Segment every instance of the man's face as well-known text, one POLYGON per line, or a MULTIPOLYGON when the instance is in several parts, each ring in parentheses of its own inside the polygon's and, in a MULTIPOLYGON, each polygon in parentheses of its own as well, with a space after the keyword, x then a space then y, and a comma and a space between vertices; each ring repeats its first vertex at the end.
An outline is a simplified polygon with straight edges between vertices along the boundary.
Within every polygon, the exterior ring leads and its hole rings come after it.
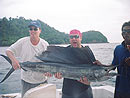
POLYGON ((41 29, 34 26, 30 26, 32 27, 29 27, 30 37, 35 37, 36 38, 40 36, 41 30, 41 29))
POLYGON ((123 28, 122 35, 127 45, 130 45, 130 26, 124 26, 123 28))
POLYGON ((82 38, 77 34, 70 34, 69 37, 71 46, 77 48, 75 47, 79 47, 80 49, 81 45, 81 42, 82 38))

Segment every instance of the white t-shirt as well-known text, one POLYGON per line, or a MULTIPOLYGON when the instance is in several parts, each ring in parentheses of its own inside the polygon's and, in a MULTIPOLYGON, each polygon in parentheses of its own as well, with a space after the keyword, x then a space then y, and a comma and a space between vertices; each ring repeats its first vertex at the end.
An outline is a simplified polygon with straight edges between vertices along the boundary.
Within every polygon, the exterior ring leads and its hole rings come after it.
MULTIPOLYGON (((20 62, 24 62, 29 61, 33 62, 37 62, 41 61, 39 60, 34 56, 38 56, 38 54, 40 54, 47 49, 48 44, 49 46, 48 42, 47 42, 44 40, 40 38, 40 40, 38 44, 37 45, 33 45, 30 40, 30 37, 26 37, 19 39, 16 43, 12 44, 7 50, 12 51, 15 56, 16 57, 20 57, 20 62)), ((47 77, 45 77, 43 73, 29 71, 25 71, 21 69, 21 79, 22 79, 27 82, 29 83, 33 83, 32 84, 44 82, 46 79, 47 81, 47 77)))

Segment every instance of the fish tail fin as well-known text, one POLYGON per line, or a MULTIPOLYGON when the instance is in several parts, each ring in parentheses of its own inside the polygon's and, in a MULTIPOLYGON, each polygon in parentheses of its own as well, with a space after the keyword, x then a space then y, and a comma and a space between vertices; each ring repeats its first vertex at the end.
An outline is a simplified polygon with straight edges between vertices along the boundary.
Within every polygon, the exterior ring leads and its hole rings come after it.
POLYGON ((0 56, 4 57, 12 66, 12 62, 9 57, 6 56, 2 54, 0 54, 0 56))
MULTIPOLYGON (((11 74, 12 73, 15 71, 13 67, 10 69, 10 70, 3 79, 4 80, 0 81, 0 83, 4 82, 11 74)), ((12 62, 9 57, 6 56, 2 54, 0 54, 0 56, 4 57, 12 66, 12 62)))
POLYGON ((4 80, 0 81, 0 83, 4 82, 10 75, 11 73, 15 71, 13 67, 10 69, 10 70, 3 79, 4 80))

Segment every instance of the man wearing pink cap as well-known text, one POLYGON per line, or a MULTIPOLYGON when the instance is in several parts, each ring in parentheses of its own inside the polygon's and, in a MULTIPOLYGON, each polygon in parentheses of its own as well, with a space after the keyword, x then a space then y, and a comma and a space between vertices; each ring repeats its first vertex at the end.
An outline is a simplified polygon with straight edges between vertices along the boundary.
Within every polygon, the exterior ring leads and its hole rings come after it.
MULTIPOLYGON (((87 77, 83 77, 82 79, 81 77, 79 81, 71 79, 64 78, 62 92, 62 98, 93 98, 92 90, 90 84, 90 83, 87 79, 87 77)), ((83 47, 81 44, 82 38, 82 34, 79 30, 73 29, 75 30, 71 30, 69 35, 70 43, 71 45, 67 47, 81 48, 83 47)), ((60 79, 62 78, 62 74, 60 73, 56 73, 55 76, 56 78, 60 79)), ((93 53, 92 52, 89 47, 89 52, 93 53)), ((98 62, 96 61, 92 61, 94 62, 98 64, 98 62)))
POLYGON ((81 48, 82 47, 81 43, 82 39, 82 34, 79 30, 73 29, 75 30, 71 30, 69 35, 70 39, 71 48, 72 47, 76 47, 81 48))

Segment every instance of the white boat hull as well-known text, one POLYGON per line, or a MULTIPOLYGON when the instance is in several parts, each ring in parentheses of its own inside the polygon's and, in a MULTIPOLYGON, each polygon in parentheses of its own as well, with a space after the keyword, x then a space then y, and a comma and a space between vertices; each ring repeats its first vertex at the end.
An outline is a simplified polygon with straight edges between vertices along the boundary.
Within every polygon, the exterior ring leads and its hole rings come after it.
MULTIPOLYGON (((56 85, 52 84, 48 84, 44 85, 41 85, 37 87, 31 89, 25 93, 24 98, 45 98, 43 97, 48 98, 61 98, 62 94, 62 93, 61 89, 56 89, 56 85)), ((93 95, 94 98, 114 98, 114 87, 106 85, 107 86, 92 87, 93 95)), ((19 93, 15 93, 11 94, 6 94, 0 95, 0 98, 6 98, 4 97, 9 98, 21 98, 21 94, 19 93)))

